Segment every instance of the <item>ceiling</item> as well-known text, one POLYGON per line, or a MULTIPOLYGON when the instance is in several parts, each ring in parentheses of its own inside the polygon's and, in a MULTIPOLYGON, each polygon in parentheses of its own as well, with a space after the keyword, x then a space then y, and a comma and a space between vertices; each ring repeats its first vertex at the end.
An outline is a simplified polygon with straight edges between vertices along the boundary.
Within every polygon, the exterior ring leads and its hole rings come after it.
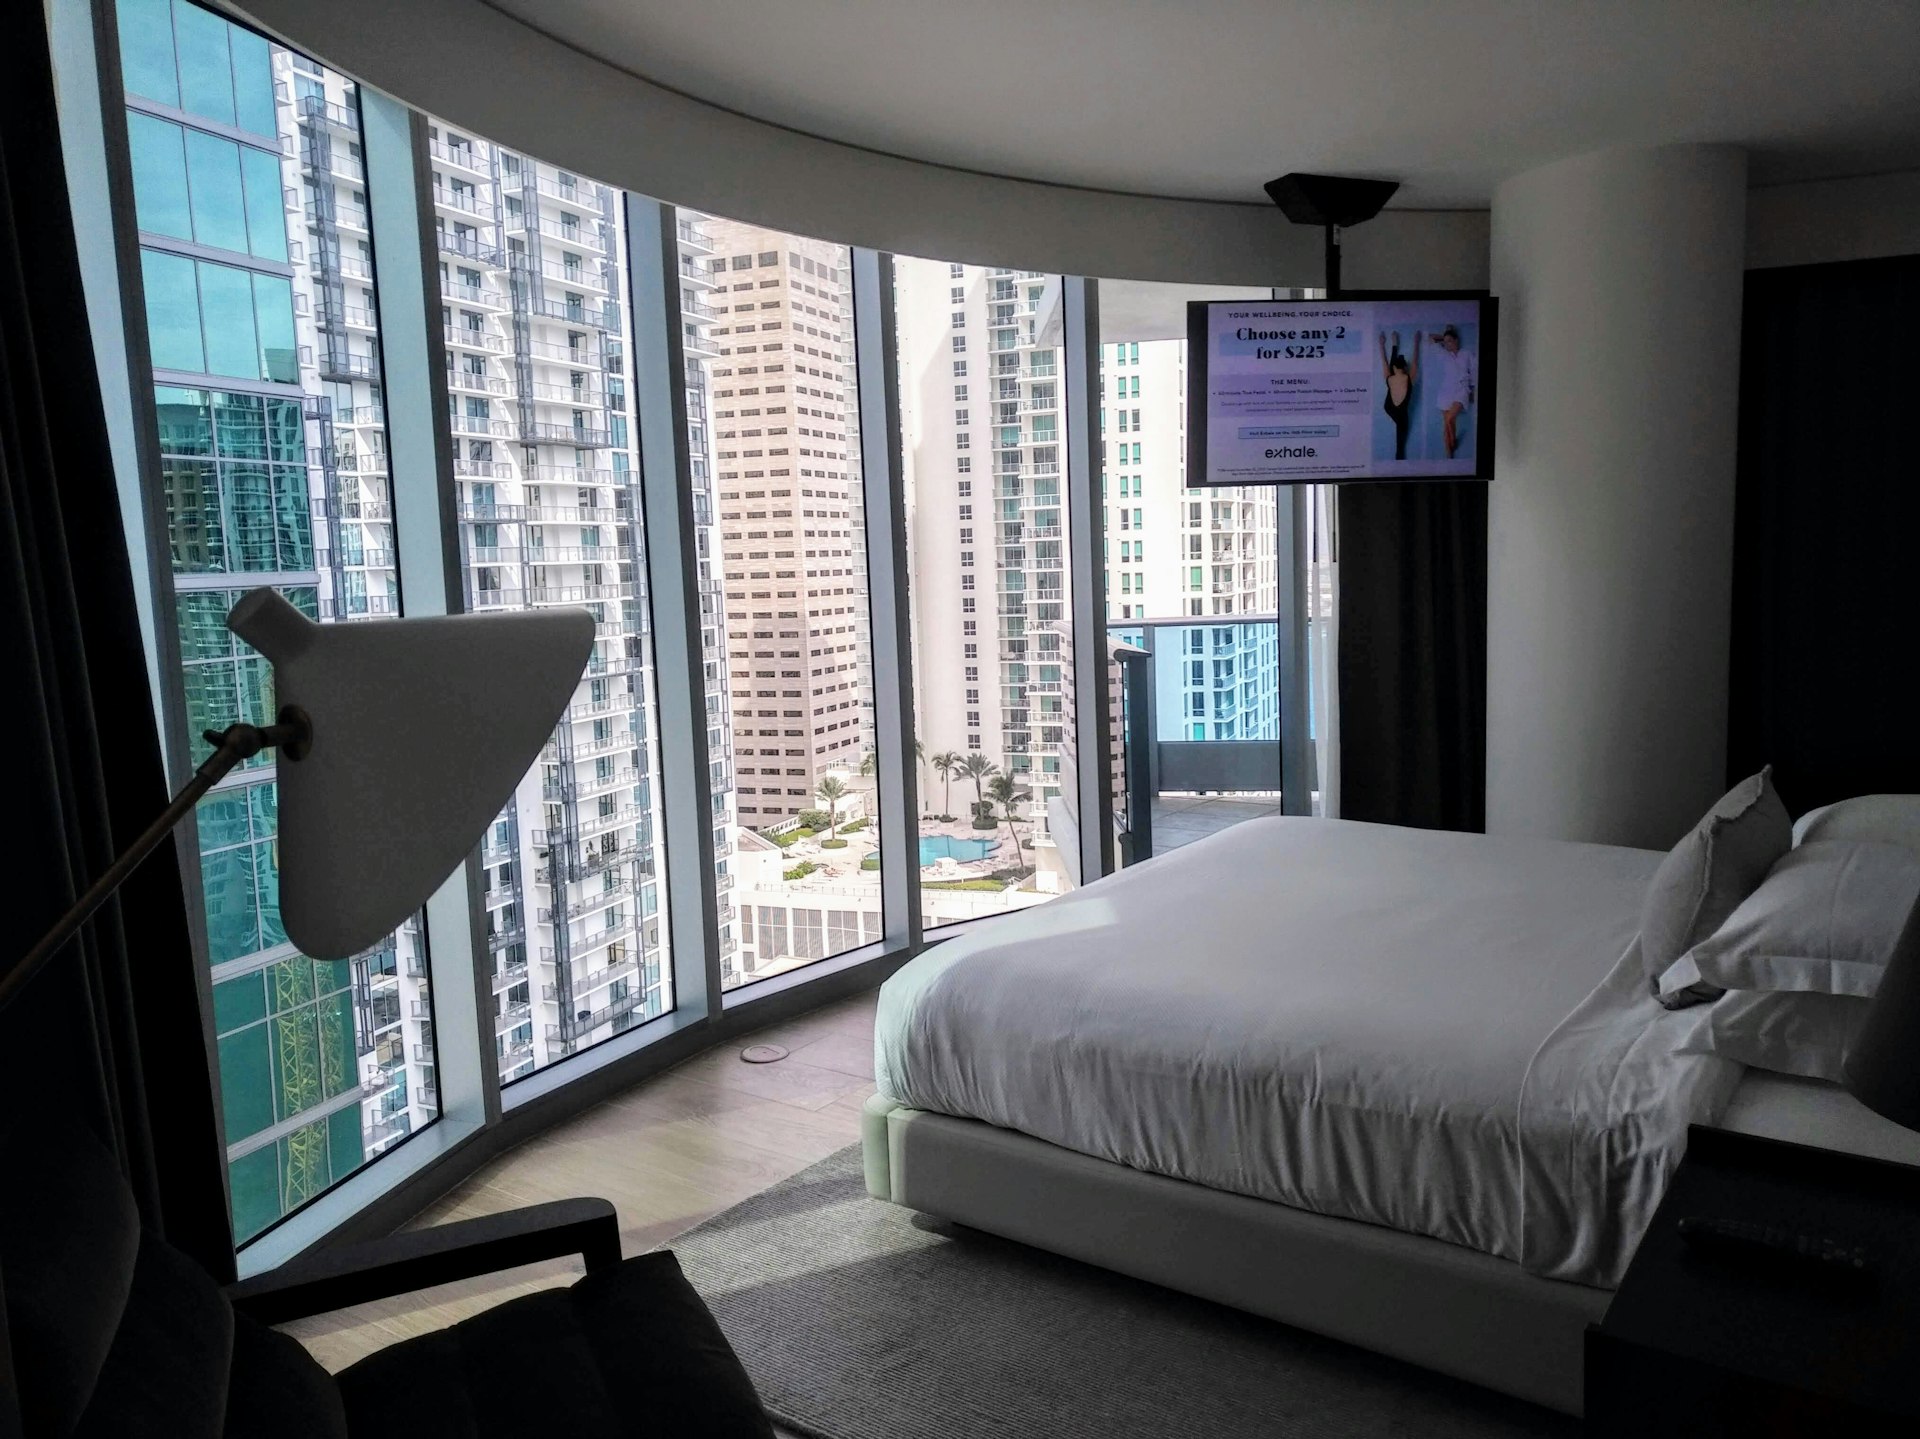
POLYGON ((1291 169, 1401 178, 1400 207, 1484 208, 1500 179, 1564 156, 1613 145, 1716 140, 1749 146, 1756 183, 1920 168, 1920 4, 1907 0, 1051 0, 484 0, 538 29, 636 75, 756 118, 895 155, 1010 176, 1154 195, 1261 202, 1261 182, 1291 169))

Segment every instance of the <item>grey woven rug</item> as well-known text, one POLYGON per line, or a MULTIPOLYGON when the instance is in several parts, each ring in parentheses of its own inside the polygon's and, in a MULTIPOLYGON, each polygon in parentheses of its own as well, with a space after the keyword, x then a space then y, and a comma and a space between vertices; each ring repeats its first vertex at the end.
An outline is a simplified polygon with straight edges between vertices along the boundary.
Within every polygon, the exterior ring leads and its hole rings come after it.
POLYGON ((1570 1419, 1341 1344, 906 1211, 866 1196, 855 1145, 696 1228, 673 1245, 689 1278, 707 1299, 777 1421, 798 1434, 831 1439, 1148 1439, 1190 1435, 1210 1439, 1508 1439, 1513 1436, 1577 1437, 1580 1426, 1570 1419))

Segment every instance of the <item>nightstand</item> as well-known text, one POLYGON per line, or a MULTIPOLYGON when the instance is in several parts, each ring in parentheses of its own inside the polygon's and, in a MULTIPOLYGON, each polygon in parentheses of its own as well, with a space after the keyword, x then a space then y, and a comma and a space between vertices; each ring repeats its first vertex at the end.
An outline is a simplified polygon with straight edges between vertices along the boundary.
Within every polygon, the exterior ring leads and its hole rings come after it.
POLYGON ((1602 1322, 1588 1330, 1585 1354, 1585 1405, 1588 1434, 1651 1439, 1669 1437, 1920 1435, 1920 1168, 1697 1126, 1690 1130, 1688 1148, 1602 1322), (1877 1281, 1868 1287, 1838 1284, 1752 1259, 1699 1252, 1675 1228, 1682 1216, 1705 1216, 1808 1230, 1866 1247, 1876 1259, 1877 1281))

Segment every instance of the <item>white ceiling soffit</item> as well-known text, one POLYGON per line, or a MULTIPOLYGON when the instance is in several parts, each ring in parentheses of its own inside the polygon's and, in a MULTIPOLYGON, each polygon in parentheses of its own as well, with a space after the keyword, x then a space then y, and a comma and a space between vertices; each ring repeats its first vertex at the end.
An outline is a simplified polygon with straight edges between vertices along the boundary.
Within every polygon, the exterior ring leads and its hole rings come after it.
POLYGON ((487 0, 539 30, 627 71, 717 105, 803 132, 891 154, 999 175, 1157 196, 1258 202, 1263 181, 1290 170, 1381 176, 1405 182, 1396 204, 1411 208, 1485 208, 1499 180, 1562 157, 1611 146, 1706 141, 1747 146, 1756 183, 1920 168, 1920 3, 1909 0, 1354 0, 888 0, 711 0, 487 0))
MULTIPOLYGON (((1018 180, 891 156, 772 125, 666 89, 532 29, 482 0, 243 0, 224 3, 292 45, 447 122, 610 184, 717 215, 901 254, 1096 276, 1267 285, 1316 285, 1322 279, 1319 234, 1287 223, 1269 204, 1180 200, 1018 180)), ((1351 286, 1454 287, 1486 284, 1489 229, 1484 211, 1397 211, 1354 230, 1346 251, 1346 279, 1351 286)))

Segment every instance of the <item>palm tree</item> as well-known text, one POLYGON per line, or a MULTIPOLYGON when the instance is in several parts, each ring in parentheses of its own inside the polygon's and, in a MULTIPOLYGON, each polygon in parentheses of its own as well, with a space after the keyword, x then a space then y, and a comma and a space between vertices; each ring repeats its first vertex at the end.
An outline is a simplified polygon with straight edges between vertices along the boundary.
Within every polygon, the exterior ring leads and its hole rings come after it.
MULTIPOLYGON (((871 777, 877 772, 877 749, 868 748, 861 759, 858 772, 863 777, 871 777)), ((923 742, 916 740, 914 745, 916 761, 925 762, 926 756, 923 742)))
POLYGON ((848 789, 844 782, 835 775, 827 775, 818 782, 816 792, 819 798, 828 804, 830 820, 830 839, 837 839, 837 802, 848 794, 848 789))
POLYGON ((1004 774, 997 774, 986 785, 986 795, 1001 808, 1009 833, 1015 840, 1020 863, 1024 867, 1024 845, 1014 824, 1014 806, 1021 801, 1029 798, 1029 791, 1018 790, 1012 778, 1004 774))
POLYGON ((967 754, 960 767, 960 771, 973 781, 976 792, 976 808, 985 801, 981 786, 985 779, 998 773, 997 766, 983 755, 978 752, 967 754))
POLYGON ((943 806, 942 814, 946 815, 951 813, 950 795, 951 779, 961 769, 962 758, 958 753, 951 751, 943 751, 932 756, 929 763, 934 772, 942 777, 944 782, 943 806))

